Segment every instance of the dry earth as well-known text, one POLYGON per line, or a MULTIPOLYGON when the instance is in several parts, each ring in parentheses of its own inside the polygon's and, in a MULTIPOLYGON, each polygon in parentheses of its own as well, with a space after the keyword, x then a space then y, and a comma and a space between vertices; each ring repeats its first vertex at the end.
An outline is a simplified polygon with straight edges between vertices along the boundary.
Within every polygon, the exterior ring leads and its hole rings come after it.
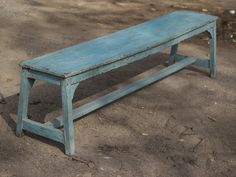
MULTIPOLYGON (((79 0, 40 0, 0 0, 0 153, 0 177, 102 177, 236 177, 236 77, 235 16, 229 13, 230 9, 236 10, 236 0, 168 0, 164 1, 158 0, 116 0, 79 0), (206 70, 191 67, 139 91, 85 117, 75 123, 76 143, 76 156, 72 158, 67 157, 63 152, 63 146, 53 142, 28 133, 22 138, 15 137, 16 117, 18 98, 20 69, 17 64, 23 60, 37 56, 130 26, 178 9, 189 9, 200 11, 207 9, 207 13, 219 15, 218 28, 218 71, 216 80, 209 78, 206 70)), ((167 50, 162 53, 151 56, 144 60, 86 81, 79 86, 74 101, 77 106, 111 90, 115 86, 119 85, 134 77, 139 78, 162 68, 167 56, 167 50)), ((58 87, 38 82, 31 93, 29 116, 34 120, 43 122, 61 113, 60 92, 58 87)), ((202 35, 185 42, 180 46, 180 52, 200 57, 208 57, 208 51, 207 36, 202 35)))

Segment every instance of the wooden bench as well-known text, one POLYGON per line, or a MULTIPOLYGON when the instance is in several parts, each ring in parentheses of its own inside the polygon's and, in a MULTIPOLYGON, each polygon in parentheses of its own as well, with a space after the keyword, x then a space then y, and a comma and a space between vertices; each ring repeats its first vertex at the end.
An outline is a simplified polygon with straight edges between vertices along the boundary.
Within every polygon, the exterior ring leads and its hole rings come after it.
POLYGON ((211 78, 216 76, 216 23, 217 17, 189 11, 177 11, 172 13, 114 33, 101 37, 39 57, 29 60, 23 61, 20 65, 22 68, 19 105, 18 110, 18 119, 16 133, 19 137, 23 129, 30 132, 50 139, 64 144, 66 154, 71 155, 75 153, 74 133, 73 120, 77 119, 112 102, 143 87, 153 83, 182 69, 190 65, 195 65, 209 69, 211 78), (72 100, 75 90, 81 81, 141 59, 169 47, 171 47, 170 55, 168 61, 169 66, 158 72, 112 92, 80 107, 72 111, 72 100), (41 80, 50 83, 60 85, 61 89, 63 115, 45 123, 39 123, 29 119, 27 116, 28 108, 28 99, 30 90, 35 80, 41 80), (177 55, 178 43, 184 40, 199 34, 203 32, 208 32, 210 37, 210 59, 197 59, 192 57, 177 55), (64 126, 63 132, 58 128, 64 126))

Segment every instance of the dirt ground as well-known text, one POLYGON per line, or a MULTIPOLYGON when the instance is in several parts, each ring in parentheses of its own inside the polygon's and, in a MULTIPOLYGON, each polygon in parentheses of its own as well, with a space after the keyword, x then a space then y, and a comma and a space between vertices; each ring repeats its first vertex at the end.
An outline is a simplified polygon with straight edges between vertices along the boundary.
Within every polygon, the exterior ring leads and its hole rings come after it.
MULTIPOLYGON (((236 74, 235 15, 229 13, 229 10, 236 10, 236 0, 168 0, 164 1, 158 0, 97 0, 57 0, 0 0, 0 7, 0 150, 0 177, 132 177, 236 177, 236 74), (190 9, 220 16, 218 23, 218 70, 216 79, 209 78, 207 70, 190 67, 99 110, 75 122, 76 147, 77 151, 73 158, 66 156, 62 145, 28 133, 22 138, 15 137, 16 117, 19 92, 19 79, 20 69, 17 64, 23 60, 37 56, 115 31, 179 9, 190 9)), ((77 106, 110 91, 114 87, 133 78, 140 78, 164 67, 168 49, 162 53, 151 56, 144 60, 85 81, 77 89, 74 101, 77 106)), ((61 113, 61 102, 59 87, 38 82, 34 87, 31 94, 29 118, 43 122, 61 113)), ((205 34, 180 44, 180 52, 186 54, 205 58, 208 57, 208 40, 205 34)))

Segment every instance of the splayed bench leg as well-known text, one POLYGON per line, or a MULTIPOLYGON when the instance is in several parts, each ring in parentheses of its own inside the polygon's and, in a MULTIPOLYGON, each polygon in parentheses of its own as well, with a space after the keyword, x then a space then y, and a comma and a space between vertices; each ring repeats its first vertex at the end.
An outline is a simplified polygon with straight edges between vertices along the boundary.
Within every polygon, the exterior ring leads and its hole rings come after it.
POLYGON ((62 106, 63 114, 64 132, 64 137, 65 153, 68 155, 73 155, 75 152, 75 146, 74 133, 74 129, 72 113, 72 101, 74 94, 76 87, 77 89, 78 84, 71 85, 69 80, 66 79, 61 81, 61 88, 62 106))
POLYGON ((208 31, 210 35, 210 76, 213 78, 217 77, 216 76, 216 60, 217 62, 216 53, 217 44, 216 33, 216 24, 214 27, 208 30, 208 31))
POLYGON ((23 124, 23 120, 28 118, 27 113, 28 115, 28 102, 30 91, 33 85, 35 80, 30 78, 28 78, 28 71, 25 69, 23 69, 21 75, 20 95, 19 101, 18 112, 18 118, 17 123, 16 134, 17 136, 21 136, 22 134, 23 124))
MULTIPOLYGON (((213 26, 213 27, 207 30, 208 33, 210 37, 210 47, 209 45, 210 57, 207 59, 202 59, 196 58, 196 60, 192 65, 199 67, 205 68, 209 69, 210 73, 210 77, 215 78, 216 76, 216 63, 217 59, 216 54, 216 50, 217 46, 216 45, 217 41, 216 34, 216 25, 213 26)), ((185 59, 189 57, 190 56, 186 56, 177 54, 178 45, 173 45, 171 48, 170 54, 168 60, 168 65, 172 65, 174 62, 178 62, 185 59)))

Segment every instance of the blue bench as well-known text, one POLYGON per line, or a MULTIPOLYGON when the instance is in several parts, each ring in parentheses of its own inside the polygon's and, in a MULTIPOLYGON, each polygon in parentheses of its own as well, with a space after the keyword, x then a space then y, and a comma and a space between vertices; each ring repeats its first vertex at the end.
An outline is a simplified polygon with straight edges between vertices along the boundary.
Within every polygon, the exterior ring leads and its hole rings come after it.
POLYGON ((19 65, 22 67, 20 95, 18 111, 18 119, 16 133, 19 137, 23 129, 30 132, 50 139, 64 144, 66 154, 71 155, 75 153, 74 134, 73 120, 77 119, 114 101, 122 97, 168 76, 190 65, 195 65, 201 67, 208 68, 211 77, 215 77, 216 73, 216 23, 217 17, 189 11, 177 11, 172 13, 114 33, 101 37, 39 57, 29 60, 24 61, 19 65), (136 81, 131 84, 110 93, 80 107, 72 111, 72 100, 75 90, 80 82, 97 75, 128 64, 146 57, 171 46, 171 49, 168 61, 169 66, 160 71, 140 80, 136 81), (28 99, 30 90, 35 80, 41 80, 53 84, 60 85, 61 89, 63 115, 45 123, 41 123, 28 119, 27 115, 28 109, 28 99), (210 59, 197 59, 192 57, 177 55, 178 43, 184 40, 199 34, 206 31, 210 37, 210 59), (64 126, 63 132, 58 128, 64 126))

